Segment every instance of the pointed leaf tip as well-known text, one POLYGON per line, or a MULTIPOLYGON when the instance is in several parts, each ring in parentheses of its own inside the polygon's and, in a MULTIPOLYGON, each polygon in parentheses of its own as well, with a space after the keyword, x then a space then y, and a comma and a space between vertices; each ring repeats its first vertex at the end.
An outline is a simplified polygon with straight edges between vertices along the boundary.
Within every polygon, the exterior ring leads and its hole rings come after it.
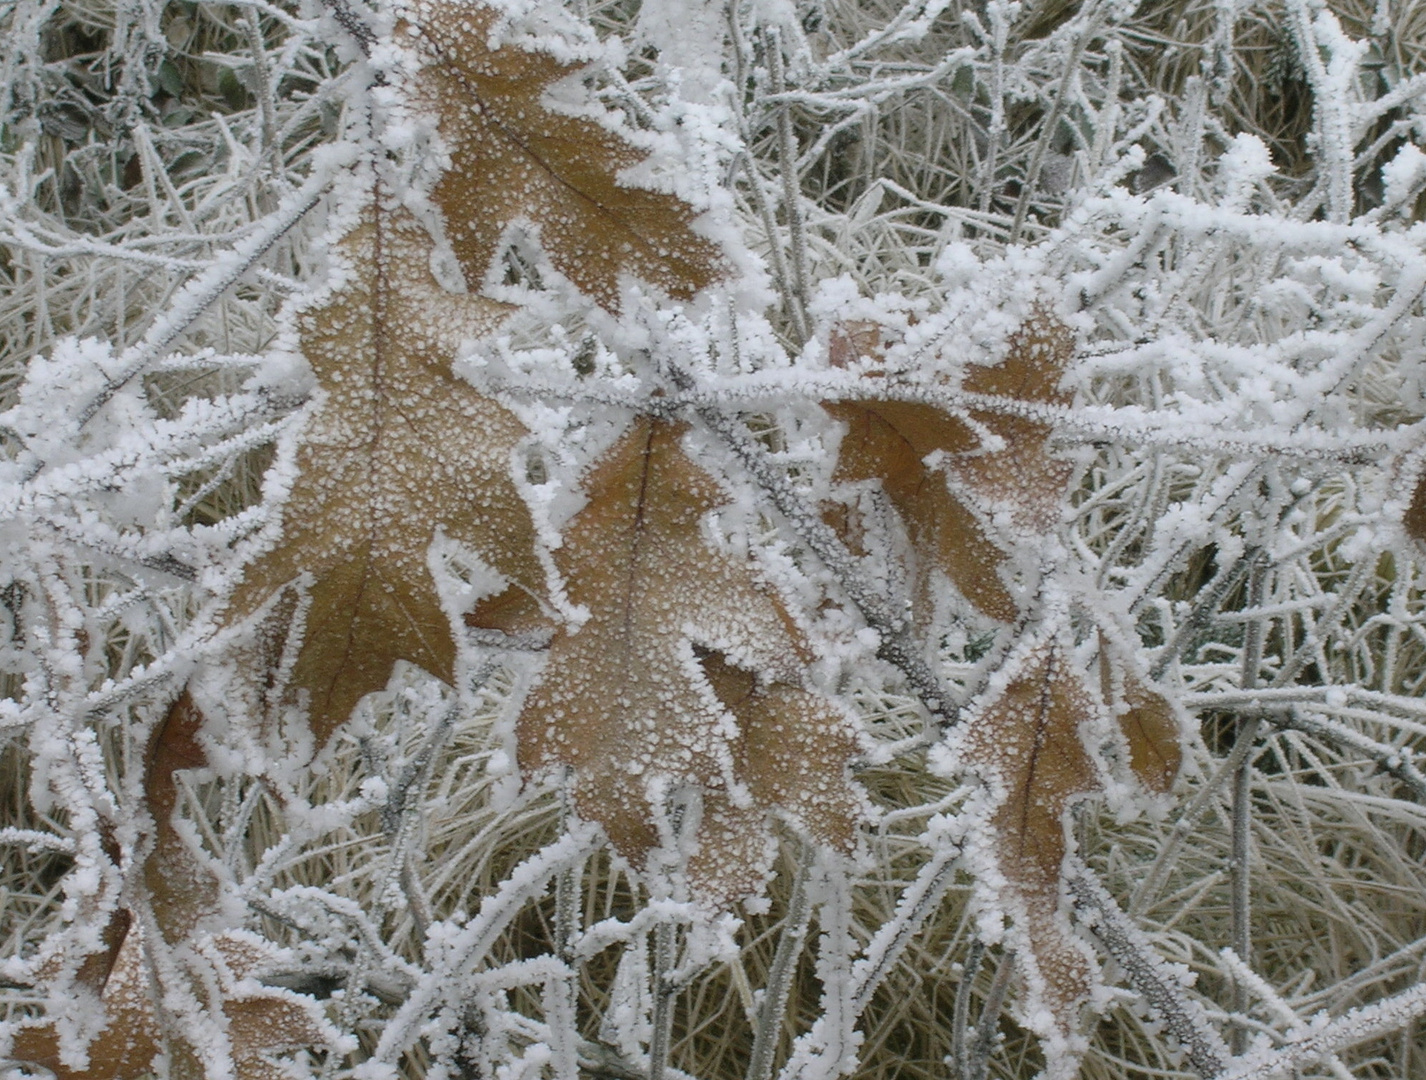
POLYGON ((994 857, 1009 887, 1009 899, 1023 906, 1033 996, 1048 1009, 1061 1033, 1074 1032, 1080 1007, 1088 999, 1098 976, 1084 945, 1072 933, 1060 904, 1064 858, 1070 849, 1068 811, 1076 801, 1100 789, 1099 774, 1082 738, 1081 728, 1095 717, 1099 707, 1079 672, 1070 668, 1068 648, 1054 637, 1031 644, 1010 662, 1014 665, 1008 682, 972 716, 962 750, 965 763, 985 777, 1002 795, 986 826, 995 840, 994 857))

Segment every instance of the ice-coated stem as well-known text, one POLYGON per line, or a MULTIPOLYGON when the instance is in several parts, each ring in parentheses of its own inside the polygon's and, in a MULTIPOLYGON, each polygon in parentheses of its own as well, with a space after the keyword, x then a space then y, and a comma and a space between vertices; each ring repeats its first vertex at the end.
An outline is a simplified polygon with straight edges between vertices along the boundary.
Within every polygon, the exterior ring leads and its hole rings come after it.
POLYGON ((1077 909, 1094 930, 1105 948, 1125 972, 1129 981, 1183 1049, 1190 1066, 1203 1080, 1218 1077, 1223 1073, 1230 1056, 1229 1049, 1211 1025, 1203 1008, 1184 994, 1177 979, 1156 954, 1142 933, 1124 913, 1090 869, 1076 860, 1069 863, 1066 880, 1077 909))
POLYGON ((745 1080, 769 1080, 772 1074, 773 1062, 794 972, 805 941, 810 915, 807 884, 815 852, 810 844, 804 846, 799 859, 791 897, 758 1010, 753 1045, 745 1080))
MULTIPOLYGON (((1245 963, 1251 964, 1251 927, 1249 853, 1252 820, 1251 789, 1253 777, 1253 755, 1245 754, 1234 775, 1232 814, 1232 854, 1229 868, 1231 885, 1231 934, 1234 950, 1245 963)), ((1264 621, 1260 616, 1246 625, 1241 662, 1240 686, 1245 690, 1253 690, 1257 684, 1263 649, 1264 621)), ((1267 567, 1265 560, 1261 556, 1254 561, 1249 573, 1247 591, 1247 611, 1251 613, 1263 607, 1267 567)), ((1231 1048, 1235 1054, 1241 1054, 1247 1047, 1249 1031, 1236 1021, 1231 1028, 1231 1048)), ((1247 1005, 1247 987, 1235 979, 1233 994, 1233 1011, 1239 1014, 1245 1013, 1247 1005)), ((1248 721, 1252 736, 1256 735, 1258 724, 1255 719, 1248 721)))

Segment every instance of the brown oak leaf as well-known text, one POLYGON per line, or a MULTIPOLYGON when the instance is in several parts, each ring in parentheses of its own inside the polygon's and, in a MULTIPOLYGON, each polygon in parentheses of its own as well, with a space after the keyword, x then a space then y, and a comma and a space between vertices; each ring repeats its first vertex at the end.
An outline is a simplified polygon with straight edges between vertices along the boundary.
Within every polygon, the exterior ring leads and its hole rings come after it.
MULTIPOLYGON (((1047 446, 1052 428, 1045 420, 995 410, 988 403, 957 414, 930 403, 870 398, 824 404, 829 414, 847 424, 834 482, 878 481, 904 523, 912 549, 920 559, 942 571, 978 611, 1002 621, 1013 621, 1019 608, 998 571, 1014 538, 988 532, 984 522, 1000 514, 1018 530, 1041 534, 1056 525, 1073 471, 1072 465, 1052 455, 1047 446), (976 426, 1003 440, 1000 447, 985 446, 976 426)), ((1006 357, 997 365, 973 367, 964 374, 962 389, 968 393, 1006 399, 1006 406, 1068 403, 1070 397, 1057 386, 1074 353, 1074 337, 1066 325, 1045 310, 1038 308, 1010 339, 1006 357)), ((832 364, 844 367, 862 354, 877 358, 882 348, 874 325, 864 323, 837 328, 828 346, 832 364)), ((927 567, 915 566, 916 602, 923 622, 927 613, 927 567)), ((853 539, 849 525, 833 517, 828 522, 853 539)))
POLYGON ((1074 802, 1101 789, 1100 778, 1080 730, 1095 719, 1101 708, 1077 671, 1070 666, 1067 647, 1054 637, 1031 643, 1009 661, 1008 680, 979 707, 969 721, 961 750, 964 763, 988 779, 1001 798, 988 823, 996 844, 994 858, 1008 886, 1011 902, 1022 907, 1029 954, 1025 959, 1034 995, 1044 1002, 1061 1033, 1074 1031, 1079 1007, 1088 997, 1096 977, 1089 953, 1070 932, 1060 904, 1062 864, 1069 847, 1067 812, 1074 802))
POLYGON ((1100 636, 1100 670, 1103 698, 1113 707, 1129 753, 1129 769, 1145 790, 1158 795, 1165 794, 1171 789, 1182 765, 1181 735, 1183 722, 1172 702, 1151 688, 1136 674, 1133 664, 1102 630, 1100 636))
MULTIPOLYGON (((275 1061, 274 1055, 311 1047, 329 1047, 336 1037, 313 1000, 280 988, 263 986, 253 977, 270 965, 274 953, 257 938, 236 931, 201 940, 187 964, 202 969, 203 978, 191 979, 191 985, 207 991, 202 1003, 207 1021, 226 1034, 234 1074, 242 1080, 291 1080, 292 1072, 275 1061)), ((171 1032, 172 1025, 155 1004, 159 992, 146 959, 143 933, 136 923, 126 936, 100 996, 107 1022, 88 1045, 86 1066, 65 1063, 54 1023, 42 1020, 27 1022, 16 1031, 9 1058, 46 1068, 59 1080, 140 1080, 154 1073, 156 1057, 166 1046, 171 1056, 167 1075, 198 1080, 207 1075, 191 1048, 177 1046, 171 1032)))
MULTIPOLYGON (((839 454, 834 482, 877 480, 904 523, 913 552, 943 572, 976 608, 992 618, 1011 622, 1018 608, 996 570, 1006 556, 990 539, 972 511, 948 487, 943 471, 926 466, 924 458, 938 451, 946 453, 970 451, 977 443, 971 429, 960 419, 928 404, 896 401, 861 401, 826 404, 827 413, 847 424, 839 454)), ((916 603, 923 622, 927 612, 927 574, 917 572, 916 603)), ((848 534, 847 524, 838 531, 848 534)))
MULTIPOLYGON (((219 881, 210 864, 175 827, 179 772, 208 764, 198 736, 204 718, 185 691, 153 731, 146 756, 143 792, 153 825, 152 841, 142 859, 141 876, 159 939, 146 942, 143 917, 123 908, 108 922, 104 935, 105 950, 87 957, 74 979, 79 989, 97 995, 105 1014, 103 1029, 88 1033, 87 1065, 70 1064, 62 1054, 59 1026, 44 1017, 25 1022, 16 1030, 9 1057, 45 1067, 60 1080, 138 1080, 152 1074, 156 1054, 166 1052, 169 1075, 177 1080, 199 1080, 209 1074, 186 1032, 157 1004, 168 990, 198 997, 207 1022, 225 1033, 234 1074, 244 1080, 288 1080, 292 1074, 273 1060, 273 1055, 311 1047, 332 1047, 337 1037, 311 998, 258 983, 253 977, 271 964, 275 950, 256 936, 234 930, 210 936, 201 932, 201 924, 219 908, 219 881), (168 964, 154 965, 148 952, 155 949, 168 951, 168 964), (193 948, 181 959, 169 950, 179 946, 193 948), (181 988, 162 981, 177 979, 181 988)), ((56 961, 40 971, 41 983, 52 982, 62 966, 56 961)))
POLYGON ((690 229, 696 210, 675 196, 625 184, 619 174, 644 160, 644 154, 624 137, 588 117, 570 115, 547 108, 542 99, 551 85, 579 71, 581 66, 512 45, 491 49, 489 42, 499 16, 493 8, 438 0, 413 0, 405 15, 419 30, 419 48, 425 63, 419 74, 414 99, 436 116, 453 162, 434 189, 432 197, 444 213, 452 246, 471 283, 482 281, 510 224, 523 221, 533 224, 554 267, 608 310, 618 310, 619 275, 628 274, 662 288, 676 299, 686 299, 718 277, 722 264, 717 246, 690 229))
MULTIPOLYGON (((511 451, 526 432, 511 412, 454 375, 449 364, 461 340, 488 334, 506 309, 490 300, 445 292, 430 271, 433 242, 409 212, 385 207, 376 192, 359 225, 338 244, 346 281, 300 319, 301 346, 323 392, 297 454, 295 482, 284 507, 282 539, 250 567, 230 606, 233 619, 249 616, 277 590, 301 578, 309 604, 290 685, 308 695, 312 730, 320 746, 363 695, 385 686, 395 660, 406 660, 447 681, 454 675, 455 639, 426 560, 437 532, 473 551, 503 582, 465 621, 486 629, 518 633, 536 625, 543 582, 529 514, 511 477, 511 451)), ((690 230, 694 209, 675 197, 620 184, 619 172, 643 160, 635 146, 589 119, 546 110, 541 96, 577 68, 515 46, 491 48, 489 38, 498 14, 490 7, 421 0, 407 9, 401 31, 413 30, 425 64, 408 81, 411 98, 434 113, 452 160, 432 194, 445 216, 447 234, 470 282, 481 280, 508 225, 521 220, 535 224, 554 265, 601 303, 613 308, 620 274, 632 274, 685 298, 715 278, 720 266, 716 247, 690 230)))
POLYGON ((528 773, 560 765, 570 769, 578 811, 603 827, 616 849, 638 867, 661 842, 666 799, 693 790, 701 796, 702 813, 688 875, 703 902, 719 908, 761 887, 769 864, 769 813, 781 811, 815 840, 842 851, 851 851, 865 803, 847 768, 860 746, 853 724, 841 709, 804 685, 809 646, 747 556, 720 551, 704 533, 704 518, 728 501, 711 476, 688 459, 680 444, 683 426, 643 417, 595 466, 585 482, 589 502, 568 526, 557 558, 572 600, 590 610, 588 622, 556 635, 544 674, 527 699, 517 725, 520 765, 528 773))
MULTIPOLYGON (((1006 513, 1017 528, 1033 533, 1044 533, 1058 524, 1074 466, 1050 452, 1048 444, 1053 429, 1049 420, 984 408, 972 408, 971 416, 1004 442, 1003 448, 950 457, 946 468, 988 512, 1006 513)), ((1075 356, 1073 331, 1049 310, 1038 307, 1010 338, 1005 359, 994 365, 971 367, 964 375, 962 388, 965 393, 1001 397, 1013 404, 1070 405, 1073 395, 1060 388, 1061 379, 1075 356)))
POLYGON ((506 583, 492 629, 519 631, 537 621, 544 576, 534 550, 534 527, 512 475, 511 451, 527 432, 511 412, 454 374, 450 364, 460 341, 489 332, 504 310, 487 299, 448 294, 428 269, 432 242, 413 217, 402 211, 372 211, 339 245, 347 276, 343 287, 299 318, 300 344, 323 392, 297 450, 295 480, 284 507, 281 540, 250 566, 230 605, 234 617, 244 617, 302 574, 309 605, 291 684, 309 695, 310 726, 320 746, 364 695, 386 686, 394 661, 406 660, 450 682, 457 652, 451 624, 428 565, 428 550, 438 532, 478 555, 506 583))

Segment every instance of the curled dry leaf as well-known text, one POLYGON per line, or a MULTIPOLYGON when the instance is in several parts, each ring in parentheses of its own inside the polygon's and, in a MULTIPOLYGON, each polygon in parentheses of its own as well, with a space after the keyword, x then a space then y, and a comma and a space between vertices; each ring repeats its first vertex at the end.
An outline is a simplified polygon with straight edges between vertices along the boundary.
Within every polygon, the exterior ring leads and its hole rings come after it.
POLYGON ((769 814, 777 810, 794 819, 813 839, 848 852, 865 803, 847 768, 860 748, 853 724, 837 706, 802 685, 809 648, 777 597, 761 582, 747 557, 718 551, 703 534, 703 518, 727 501, 716 482, 686 456, 680 445, 682 426, 643 417, 597 464, 586 481, 588 504, 567 527, 558 559, 572 600, 591 611, 587 623, 555 637, 545 672, 527 699, 517 727, 520 763, 527 772, 561 765, 570 769, 579 813, 602 825, 618 852, 639 866, 665 839, 666 800, 691 791, 701 796, 702 813, 688 875, 698 898, 719 908, 761 887, 769 864, 769 814))
POLYGON ((423 61, 414 99, 435 115, 453 162, 432 193, 445 215, 450 241, 471 282, 481 281, 498 251, 506 227, 520 220, 534 225, 554 267, 608 310, 617 310, 619 277, 625 273, 662 288, 676 299, 687 299, 718 276, 721 264, 717 245, 691 231, 695 210, 677 197, 621 183, 619 174, 643 161, 643 153, 626 139, 592 119, 553 111, 541 100, 551 85, 577 72, 580 66, 561 62, 550 55, 509 45, 492 50, 489 41, 499 16, 493 8, 441 0, 413 0, 403 13, 418 30, 423 61))
POLYGON ((107 1020, 87 1046, 87 1064, 62 1055, 59 1029, 52 1020, 37 1018, 18 1027, 8 1056, 45 1067, 60 1080, 137 1080, 152 1074, 156 1055, 163 1051, 169 1060, 168 1073, 177 1080, 199 1080, 209 1073, 187 1035, 157 1003, 168 993, 196 995, 206 1019, 225 1033, 234 1074, 242 1080, 289 1080, 292 1074, 273 1060, 273 1055, 306 1048, 332 1046, 337 1037, 312 999, 278 988, 263 986, 254 979, 275 957, 271 947, 254 935, 233 931, 209 937, 198 931, 203 920, 217 911, 220 885, 208 861, 176 830, 173 815, 178 799, 177 771, 202 767, 207 762, 198 738, 203 717, 185 691, 153 731, 145 763, 145 802, 153 819, 154 837, 140 870, 159 940, 146 941, 143 918, 123 909, 105 928, 106 952, 89 957, 76 982, 97 995, 107 1020), (166 950, 168 963, 153 964, 148 950, 166 950), (181 960, 170 950, 185 947, 181 960), (163 980, 182 980, 178 988, 163 980))
MULTIPOLYGON (((996 620, 1012 621, 1019 607, 997 571, 1018 536, 990 535, 982 521, 1001 514, 1021 533, 1042 534, 1056 525, 1074 469, 1050 453, 1047 445, 1052 429, 1048 421, 979 405, 959 415, 935 405, 870 397, 823 405, 828 413, 847 424, 834 480, 838 482, 878 481, 906 526, 913 552, 928 566, 940 569, 977 609, 996 620), (974 423, 1002 439, 1000 448, 983 447, 974 423)), ((967 393, 1003 398, 1008 410, 1028 404, 1068 404, 1069 398, 1058 385, 1075 352, 1070 329, 1045 309, 1037 309, 1011 339, 1005 359, 996 365, 969 369, 962 385, 967 393)), ((875 326, 856 323, 835 330, 828 348, 832 364, 843 367, 860 355, 878 356, 881 348, 875 326)), ((922 622, 928 616, 926 568, 918 566, 914 575, 922 622)), ((829 519, 848 538, 855 536, 849 522, 829 519)))
POLYGON ((1069 846, 1067 812, 1074 802, 1100 789, 1099 774, 1082 738, 1081 728, 1095 719, 1100 707, 1079 673, 1070 667, 1067 648, 1053 637, 1035 642, 1012 658, 1008 681, 974 712, 962 741, 963 764, 987 778, 1001 798, 987 825, 995 842, 994 858, 1009 890, 1007 907, 1023 909, 1027 967, 1032 996, 1044 1004, 1062 1035, 1075 1031, 1080 1005, 1087 1000, 1096 977, 1089 952, 1069 930, 1066 914, 1061 911, 1061 869, 1069 846))
POLYGON ((202 917, 217 907, 219 883, 199 854, 175 828, 173 815, 178 803, 179 788, 176 772, 204 767, 208 763, 198 737, 204 718, 186 691, 182 693, 150 736, 144 786, 146 806, 153 821, 153 843, 143 863, 143 876, 155 922, 164 939, 172 943, 182 943, 202 917))
POLYGON ((1183 754, 1181 741, 1182 721, 1172 702, 1148 686, 1136 672, 1133 664, 1101 630, 1099 651, 1101 683, 1104 700, 1112 705, 1128 749, 1130 771, 1146 791, 1156 794, 1166 794, 1172 787, 1181 767, 1183 754))
POLYGON ((310 724, 320 746, 365 694, 385 687, 395 660, 406 660, 447 681, 452 679, 457 645, 428 564, 428 550, 438 530, 473 551, 504 580, 506 594, 491 628, 518 633, 538 620, 544 576, 534 551, 534 526, 512 476, 511 453, 527 432, 508 410, 454 374, 450 363, 461 340, 489 332, 503 311, 491 301, 445 293, 429 271, 430 239, 410 214, 373 211, 339 244, 348 279, 326 302, 299 317, 300 343, 323 392, 297 452, 297 476, 283 511, 283 531, 279 542, 250 566, 230 605, 233 619, 247 616, 277 590, 305 575, 309 605, 290 684, 309 695, 310 724))

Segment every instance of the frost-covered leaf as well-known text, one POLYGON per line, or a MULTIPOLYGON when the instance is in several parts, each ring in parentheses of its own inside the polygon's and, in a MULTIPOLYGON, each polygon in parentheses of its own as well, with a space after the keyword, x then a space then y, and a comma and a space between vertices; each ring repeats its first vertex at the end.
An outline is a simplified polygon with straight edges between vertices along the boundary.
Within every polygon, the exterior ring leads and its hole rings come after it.
MULTIPOLYGON (((1054 455, 1047 446, 1053 427, 1047 419, 1004 412, 988 407, 972 410, 971 416, 1004 442, 1003 447, 951 458, 946 465, 950 473, 991 513, 1007 513, 1016 528, 1032 533, 1043 533, 1058 524, 1074 465, 1054 455)), ((1010 339, 1005 359, 996 365, 972 367, 965 374, 961 388, 968 394, 996 396, 1018 403, 1065 406, 1073 399, 1059 384, 1074 356, 1075 344, 1071 328, 1046 309, 1036 309, 1010 339)))
POLYGON ((1146 791, 1156 794, 1165 794, 1171 789, 1181 767, 1183 754, 1181 739, 1183 721, 1173 703, 1151 687, 1135 672, 1132 662, 1100 632, 1100 670, 1103 696, 1115 712, 1129 752, 1128 768, 1146 791))
MULTIPOLYGON (((849 426, 841 446, 835 478, 840 482, 878 480, 905 524, 914 552, 944 572, 976 609, 1006 622, 1015 618, 1016 604, 996 571, 1005 556, 986 534, 971 510, 949 490, 943 470, 926 466, 924 458, 936 452, 965 452, 976 446, 974 435, 964 421, 933 406, 906 401, 837 402, 824 406, 831 415, 849 426)), ((923 592, 925 574, 917 577, 923 592)))
POLYGON ((415 99, 435 114, 454 163, 433 190, 433 199, 444 211, 450 240, 470 282, 481 282, 498 251, 504 230, 516 221, 533 224, 554 267, 607 309, 618 309, 620 275, 630 275, 658 286, 677 299, 687 299, 719 275, 719 248, 689 228, 696 211, 677 197, 622 183, 619 174, 643 161, 644 154, 623 137, 590 118, 554 111, 542 101, 549 87, 579 71, 581 66, 517 46, 489 47, 499 16, 493 8, 444 0, 414 0, 404 13, 419 30, 423 61, 415 99))
POLYGON ((498 304, 444 292, 429 270, 431 240, 408 213, 383 211, 371 213, 339 244, 347 280, 326 299, 300 316, 300 346, 323 392, 297 450, 295 480, 283 510, 283 532, 277 544, 250 567, 231 605, 235 616, 247 616, 277 590, 299 579, 310 600, 291 685, 310 694, 310 723, 320 745, 363 695, 385 686, 395 660, 408 661, 445 680, 452 680, 456 651, 451 622, 428 564, 428 549, 438 532, 474 552, 501 580, 488 591, 507 594, 490 629, 524 629, 537 615, 544 574, 533 551, 533 525, 512 476, 511 452, 526 431, 512 413, 452 373, 451 360, 460 342, 489 331, 503 311, 498 304))
POLYGON ((215 908, 218 900, 218 880, 187 840, 175 829, 173 816, 178 804, 179 790, 176 772, 204 767, 209 763, 198 737, 204 718, 187 691, 181 694, 152 733, 145 765, 145 803, 153 824, 153 845, 142 866, 149 905, 160 932, 171 944, 184 941, 201 918, 215 908))
POLYGON ((87 1068, 61 1061, 59 1037, 53 1022, 41 1022, 19 1028, 8 1055, 13 1059, 42 1066, 52 1071, 59 1080, 74 1078, 111 1078, 122 1080, 147 1074, 160 1047, 160 1034, 154 1021, 148 983, 136 932, 129 932, 118 952, 117 961, 103 983, 101 997, 108 1022, 89 1046, 87 1068))
MULTIPOLYGON (((835 480, 845 482, 878 480, 905 524, 915 556, 944 572, 967 599, 984 614, 1006 622, 1016 618, 1017 604, 998 571, 1014 543, 1055 527, 1074 467, 1051 453, 1047 445, 1052 429, 1047 420, 997 409, 994 403, 974 404, 960 415, 929 403, 877 399, 873 396, 823 405, 831 415, 849 425, 841 446, 835 480), (1009 527, 989 532, 985 523, 999 515, 1009 527), (999 439, 1001 446, 984 442, 980 429, 999 439)), ((1062 321, 1038 309, 1009 340, 1006 358, 996 365, 970 367, 961 380, 964 393, 1005 399, 1004 406, 1069 403, 1058 383, 1074 354, 1074 338, 1062 321)), ((829 344, 832 364, 842 367, 861 354, 878 356, 881 348, 873 326, 840 327, 829 344)), ((917 566, 918 594, 925 595, 925 568, 917 566)))
MULTIPOLYGON (((275 963, 279 953, 262 938, 238 930, 209 934, 200 927, 220 909, 220 885, 211 865, 175 826, 173 817, 179 789, 176 772, 207 765, 198 736, 204 717, 184 692, 154 730, 145 764, 145 794, 154 829, 152 845, 142 863, 143 908, 152 914, 158 940, 147 938, 143 913, 120 910, 105 928, 107 950, 90 956, 75 981, 98 998, 106 1020, 101 1030, 83 1029, 78 1034, 89 1039, 84 1059, 74 1053, 83 1042, 61 1038, 61 1025, 46 1018, 23 1023, 16 1032, 9 1057, 48 1068, 60 1080, 133 1080, 150 1075, 160 1051, 168 1056, 170 1075, 196 1078, 206 1074, 200 1059, 218 1053, 227 1057, 240 1080, 288 1080, 293 1073, 272 1060, 272 1055, 312 1047, 330 1047, 339 1040, 314 1001, 290 991, 261 985, 256 978, 275 963), (191 1022, 177 1022, 169 1010, 195 993, 206 1035, 221 1033, 220 1041, 194 1039, 191 1022)), ((58 963, 40 971, 42 985, 59 973, 58 963)))
MULTIPOLYGON (((260 984, 255 977, 271 966, 278 954, 258 938, 241 932, 229 932, 199 940, 184 961, 194 984, 207 992, 199 1004, 209 1025, 226 1036, 226 1050, 234 1075, 244 1080, 291 1080, 293 1072, 273 1059, 275 1055, 312 1047, 328 1047, 336 1038, 314 1001, 289 991, 260 984)), ((56 1026, 46 1021, 20 1027, 8 1056, 49 1069, 58 1080, 140 1080, 155 1073, 155 1058, 166 1046, 171 1056, 170 1075, 203 1076, 202 1067, 187 1048, 174 1046, 171 1019, 159 1008, 142 932, 137 923, 127 935, 101 996, 107 1023, 88 1046, 87 1064, 62 1053, 56 1026)))
POLYGON ((1079 1006, 1087 999, 1096 977, 1087 948, 1071 933, 1061 901, 1063 861, 1069 848, 1067 812, 1074 802, 1100 789, 1100 774, 1085 745, 1083 729, 1094 724, 1102 709, 1071 663, 1068 648, 1054 636, 1031 642, 1018 652, 968 721, 960 750, 962 764, 985 777, 995 793, 994 808, 982 827, 988 828, 986 853, 1005 880, 1004 906, 1024 919, 1023 939, 1028 946, 1026 969, 1033 1010, 1042 1006, 1053 1019, 1052 1028, 1065 1035, 1076 1030, 1079 1006))
POLYGON ((566 765, 571 771, 580 814, 602 825, 618 852, 639 866, 668 837, 669 802, 693 790, 701 796, 702 820, 689 873, 700 899, 717 907, 760 888, 769 864, 768 814, 780 810, 820 842, 848 852, 864 807, 861 793, 848 775, 848 762, 859 750, 856 732, 843 710, 804 686, 809 647, 777 597, 761 580, 747 556, 718 550, 703 531, 705 516, 728 501, 712 477, 692 462, 680 447, 681 426, 643 418, 597 463, 585 482, 589 503, 566 529, 558 560, 572 601, 589 609, 588 621, 555 637, 545 673, 528 698, 518 723, 519 759, 526 772, 566 765))
POLYGON ((1132 675, 1126 674, 1124 680, 1124 700, 1128 708, 1119 718, 1120 727, 1129 743, 1131 770, 1148 791, 1165 794, 1172 786, 1181 766, 1180 721, 1172 705, 1166 698, 1142 684, 1132 675))

